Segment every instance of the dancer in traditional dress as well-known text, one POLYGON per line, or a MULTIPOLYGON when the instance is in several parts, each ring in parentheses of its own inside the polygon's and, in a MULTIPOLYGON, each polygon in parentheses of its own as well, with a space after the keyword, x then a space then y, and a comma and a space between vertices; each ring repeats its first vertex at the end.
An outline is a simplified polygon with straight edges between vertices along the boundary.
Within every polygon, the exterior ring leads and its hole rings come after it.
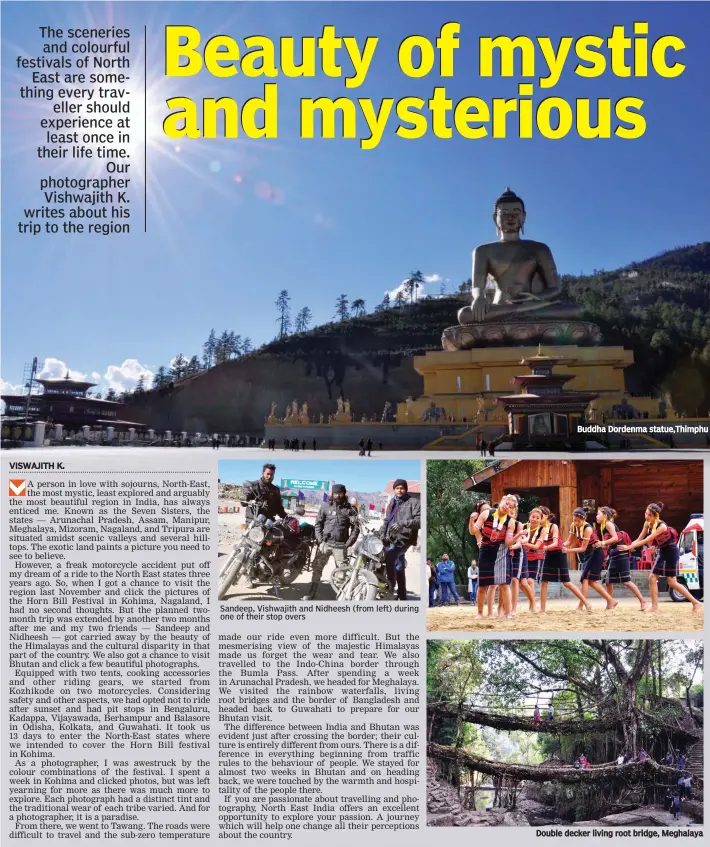
POLYGON ((482 619, 486 599, 490 586, 498 586, 505 617, 511 617, 511 601, 510 586, 512 574, 507 550, 522 536, 522 529, 517 536, 513 530, 518 527, 518 523, 512 516, 516 503, 511 499, 503 498, 496 508, 483 507, 472 529, 479 547, 479 590, 477 600, 477 618, 482 619))
POLYGON ((546 610, 546 604, 549 582, 561 582, 581 603, 583 608, 592 612, 592 608, 580 590, 570 580, 568 561, 563 549, 563 544, 555 515, 550 512, 547 516, 543 547, 545 557, 542 568, 542 578, 540 594, 540 609, 543 614, 546 610))
MULTIPOLYGON (((521 529, 522 533, 518 541, 509 548, 509 555, 511 559, 512 576, 511 581, 511 614, 516 615, 519 595, 521 588, 529 603, 529 609, 530 613, 536 613, 535 592, 534 581, 531 577, 527 551, 525 545, 528 535, 528 530, 527 526, 518 521, 518 526, 513 530, 517 534, 521 529)), ((513 515, 517 522, 518 514, 518 501, 516 497, 513 515)))
POLYGON ((646 508, 644 525, 638 538, 629 545, 618 545, 620 551, 627 552, 655 542, 658 550, 656 559, 649 575, 649 585, 651 597, 651 608, 644 611, 658 612, 658 579, 662 576, 666 576, 669 586, 691 602, 693 614, 697 614, 701 606, 684 585, 678 581, 678 572, 680 553, 677 544, 677 533, 660 518, 664 503, 651 503, 646 508))
POLYGON ((475 504, 469 519, 469 532, 471 535, 475 535, 475 525, 480 513, 484 508, 489 509, 491 505, 489 501, 485 500, 475 504))
POLYGON ((622 551, 619 546, 626 540, 631 541, 627 534, 617 527, 616 522, 617 512, 609 506, 602 506, 596 512, 596 523, 598 540, 593 542, 594 546, 606 552, 607 558, 607 566, 606 589, 613 598, 614 592, 614 585, 621 584, 635 595, 640 603, 641 611, 645 611, 647 605, 640 591, 631 578, 630 571, 630 560, 628 552, 622 551))
POLYGON ((601 580, 604 561, 604 553, 602 548, 594 545, 599 539, 596 529, 587 520, 587 511, 583 508, 576 508, 573 513, 573 518, 568 538, 562 547, 563 553, 576 553, 582 569, 581 580, 581 591, 583 598, 580 602, 578 608, 583 610, 590 586, 606 601, 608 610, 615 608, 618 604, 601 584, 601 580))
POLYGON ((534 590, 534 582, 539 582, 541 578, 542 565, 545 555, 543 548, 545 526, 544 528, 545 515, 540 507, 531 510, 527 526, 527 535, 523 543, 527 553, 529 577, 534 590))

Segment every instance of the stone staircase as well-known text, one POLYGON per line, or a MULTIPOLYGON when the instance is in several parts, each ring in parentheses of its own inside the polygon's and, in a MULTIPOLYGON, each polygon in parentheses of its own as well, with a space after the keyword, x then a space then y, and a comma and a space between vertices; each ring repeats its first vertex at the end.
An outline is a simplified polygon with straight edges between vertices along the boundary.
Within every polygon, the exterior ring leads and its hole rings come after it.
POLYGON ((440 827, 461 826, 470 826, 473 822, 473 815, 461 805, 456 788, 444 780, 439 778, 437 763, 428 760, 427 765, 427 825, 440 827))
POLYGON ((704 766, 703 745, 703 741, 698 741, 688 749, 687 756, 687 769, 692 773, 695 778, 703 779, 704 775, 704 766))
POLYGON ((427 764, 427 826, 438 827, 470 827, 529 826, 528 818, 521 812, 499 808, 486 812, 478 812, 464 808, 460 801, 457 789, 449 783, 439 778, 437 762, 429 760, 427 764))

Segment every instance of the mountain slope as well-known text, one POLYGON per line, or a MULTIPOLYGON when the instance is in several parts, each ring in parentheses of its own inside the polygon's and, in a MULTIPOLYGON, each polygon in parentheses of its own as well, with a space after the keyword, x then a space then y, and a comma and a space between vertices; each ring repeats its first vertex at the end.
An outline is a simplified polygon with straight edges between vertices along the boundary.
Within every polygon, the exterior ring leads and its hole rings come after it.
MULTIPOLYGON (((259 434, 274 401, 280 417, 292 400, 308 404, 312 421, 335 411, 337 397, 350 399, 355 416, 381 414, 385 401, 394 403, 421 393, 423 383, 412 367, 412 356, 441 348, 441 330, 455 323, 457 310, 470 299, 466 294, 432 299, 318 327, 308 332, 273 341, 249 355, 219 365, 167 388, 135 396, 129 402, 130 416, 145 420, 156 428, 207 432, 222 431, 259 434)), ((676 409, 690 414, 707 414, 710 407, 710 242, 672 250, 615 271, 602 271, 582 276, 563 276, 561 281, 566 294, 582 308, 584 317, 599 324, 606 344, 620 344, 635 351, 636 364, 627 370, 627 388, 633 393, 668 392, 676 409)))

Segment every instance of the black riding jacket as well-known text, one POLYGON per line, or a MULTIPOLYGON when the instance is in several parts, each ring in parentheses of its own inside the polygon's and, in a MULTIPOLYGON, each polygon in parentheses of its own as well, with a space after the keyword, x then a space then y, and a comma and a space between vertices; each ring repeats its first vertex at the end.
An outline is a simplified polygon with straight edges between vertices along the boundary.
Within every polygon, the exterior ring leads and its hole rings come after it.
POLYGON ((280 488, 272 483, 268 483, 262 477, 258 480, 245 483, 243 495, 246 501, 252 501, 256 500, 261 501, 263 505, 259 512, 267 518, 272 520, 278 517, 286 517, 286 513, 283 505, 280 488))
POLYGON ((346 501, 340 504, 331 499, 322 505, 315 523, 315 534, 318 542, 345 546, 349 547, 355 542, 359 534, 359 524, 357 518, 357 511, 351 504, 346 501))

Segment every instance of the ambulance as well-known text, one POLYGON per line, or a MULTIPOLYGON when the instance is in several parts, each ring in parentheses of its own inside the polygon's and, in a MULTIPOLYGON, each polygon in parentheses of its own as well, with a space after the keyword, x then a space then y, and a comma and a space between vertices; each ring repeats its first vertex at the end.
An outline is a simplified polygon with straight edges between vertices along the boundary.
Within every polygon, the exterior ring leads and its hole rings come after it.
MULTIPOLYGON (((704 570, 704 515, 700 513, 691 514, 689 522, 679 536, 678 545, 680 551, 679 574, 679 581, 685 584, 694 597, 699 600, 703 598, 704 570)), ((686 599, 673 589, 669 587, 668 592, 673 602, 680 602, 686 599)))

